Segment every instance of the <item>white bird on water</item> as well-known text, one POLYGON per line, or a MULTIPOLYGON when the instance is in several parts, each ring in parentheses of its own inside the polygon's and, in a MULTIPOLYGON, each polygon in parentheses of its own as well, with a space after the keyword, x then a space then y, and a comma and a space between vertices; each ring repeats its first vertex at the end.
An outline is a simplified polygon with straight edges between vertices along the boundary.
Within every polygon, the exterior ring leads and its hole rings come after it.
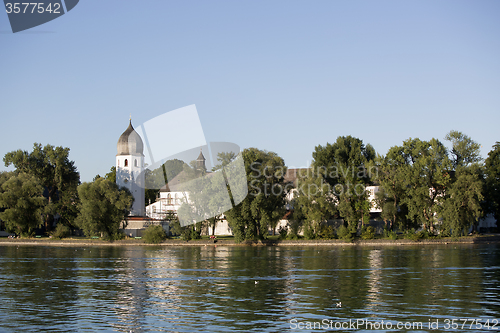
POLYGON ((255 281, 255 284, 258 284, 258 281, 255 281))
POLYGON ((336 307, 342 307, 342 303, 341 302, 337 302, 339 303, 336 303, 336 307))

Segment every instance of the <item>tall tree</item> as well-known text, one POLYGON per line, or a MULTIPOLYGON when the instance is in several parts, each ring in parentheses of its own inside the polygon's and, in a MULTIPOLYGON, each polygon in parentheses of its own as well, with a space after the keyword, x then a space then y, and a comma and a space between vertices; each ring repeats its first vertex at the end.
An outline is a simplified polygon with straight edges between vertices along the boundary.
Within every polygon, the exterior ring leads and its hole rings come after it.
POLYGON ((133 202, 133 195, 125 188, 118 188, 115 182, 103 178, 99 178, 91 183, 84 183, 78 186, 78 193, 81 201, 80 212, 76 220, 77 224, 84 232, 88 236, 103 235, 112 239, 117 237, 121 223, 128 214, 133 202))
POLYGON ((444 201, 440 215, 443 221, 443 229, 450 230, 457 236, 467 233, 470 227, 475 225, 478 220, 483 213, 481 205, 484 198, 483 193, 483 189, 484 177, 482 168, 479 164, 482 160, 480 153, 480 145, 465 134, 457 131, 450 131, 444 138, 452 143, 452 148, 450 152, 453 170, 450 174, 452 179, 445 191, 444 201))
POLYGON ((488 157, 485 161, 485 166, 486 182, 485 187, 487 210, 488 212, 492 213, 497 221, 497 227, 500 220, 500 142, 496 142, 493 146, 491 151, 488 153, 488 157))
POLYGON ((446 190, 446 196, 440 214, 443 220, 443 230, 452 231, 453 236, 460 236, 466 234, 470 228, 478 221, 482 214, 481 202, 483 201, 483 178, 480 166, 476 164, 468 167, 462 166, 457 168, 452 184, 446 190))
POLYGON ((248 194, 243 201, 227 212, 226 216, 235 236, 235 240, 239 242, 247 239, 266 238, 268 233, 269 228, 274 228, 285 212, 285 198, 287 194, 287 190, 284 178, 286 172, 286 168, 283 159, 273 152, 264 151, 254 148, 248 148, 242 152, 245 165, 246 174, 248 185, 248 194))
POLYGON ((42 222, 42 216, 43 210, 47 203, 47 199, 42 196, 43 188, 38 180, 35 176, 25 173, 20 173, 7 179, 1 184, 0 193, 0 207, 6 209, 0 213, 0 217, 6 224, 7 230, 26 236, 31 236, 35 228, 38 228, 42 222))
POLYGON ((466 166, 476 163, 480 162, 482 159, 480 155, 480 144, 474 141, 468 136, 458 131, 452 130, 446 135, 445 139, 452 143, 452 147, 451 151, 453 166, 456 170, 457 167, 466 166))
MULTIPOLYGON (((73 161, 69 161, 69 148, 57 147, 50 145, 43 146, 36 142, 31 153, 25 151, 19 150, 7 153, 3 159, 6 166, 14 165, 17 172, 29 174, 37 178, 45 191, 48 202, 44 210, 44 225, 46 230, 50 230, 55 214, 62 212, 69 212, 73 210, 70 208, 76 204, 75 199, 76 188, 80 182, 79 175, 73 161), (60 199, 65 197, 65 201, 60 199)), ((62 221, 71 225, 74 214, 62 214, 67 219, 62 221)))
POLYGON ((370 168, 375 157, 375 151, 370 144, 365 146, 362 140, 349 136, 339 136, 334 144, 320 145, 316 147, 313 153, 313 161, 312 166, 314 171, 321 174, 326 182, 330 184, 332 193, 336 196, 340 215, 352 230, 357 229, 358 222, 361 218, 363 224, 366 216, 367 198, 365 191, 365 186, 371 182, 370 177, 370 168))
POLYGON ((294 208, 300 211, 301 215, 304 219, 304 235, 308 238, 313 238, 319 233, 321 225, 334 215, 336 211, 336 199, 332 192, 329 184, 325 182, 322 175, 310 169, 298 171, 297 197, 294 203, 294 208))
POLYGON ((386 221, 386 225, 389 230, 396 228, 403 230, 408 228, 407 220, 406 216, 408 212, 404 200, 406 196, 406 187, 405 170, 409 165, 409 161, 404 154, 404 148, 400 146, 395 146, 390 148, 386 156, 377 156, 377 168, 376 179, 380 185, 380 191, 376 193, 376 203, 382 210, 381 217, 386 221))
POLYGON ((407 195, 404 200, 408 208, 408 217, 416 223, 421 224, 424 229, 429 229, 432 233, 434 230, 434 223, 437 222, 437 213, 439 209, 439 202, 442 202, 445 194, 445 190, 451 182, 451 163, 448 157, 446 148, 439 140, 435 139, 428 141, 422 141, 418 139, 409 139, 403 142, 403 156, 406 160, 407 165, 404 169, 405 185, 407 195))

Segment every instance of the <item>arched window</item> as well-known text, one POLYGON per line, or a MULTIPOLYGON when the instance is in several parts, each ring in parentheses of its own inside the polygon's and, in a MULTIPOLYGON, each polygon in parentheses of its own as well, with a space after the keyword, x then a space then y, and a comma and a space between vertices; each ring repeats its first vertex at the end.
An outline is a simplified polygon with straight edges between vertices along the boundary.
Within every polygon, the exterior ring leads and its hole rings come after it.
POLYGON ((125 167, 129 166, 128 165, 128 161, 129 160, 125 159, 124 164, 125 167))
POLYGON ((174 204, 177 205, 179 204, 179 199, 177 193, 175 193, 175 197, 174 204))
POLYGON ((138 165, 137 159, 135 159, 134 164, 135 167, 139 166, 138 165))
POLYGON ((167 196, 167 205, 172 205, 172 200, 170 192, 167 196))

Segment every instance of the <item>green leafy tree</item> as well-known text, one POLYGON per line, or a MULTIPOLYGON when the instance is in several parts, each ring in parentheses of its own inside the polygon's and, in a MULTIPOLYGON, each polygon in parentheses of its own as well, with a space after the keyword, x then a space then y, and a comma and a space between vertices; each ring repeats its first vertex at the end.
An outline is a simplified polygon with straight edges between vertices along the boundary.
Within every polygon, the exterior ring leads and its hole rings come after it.
POLYGON ((474 141, 468 136, 458 131, 452 130, 446 135, 445 139, 452 143, 451 156, 452 154, 452 164, 455 169, 459 167, 466 166, 480 162, 482 159, 480 153, 480 144, 474 141))
POLYGON ((121 224, 129 213, 134 198, 126 188, 118 188, 115 182, 102 178, 97 178, 94 182, 81 184, 78 188, 78 193, 81 201, 80 212, 76 221, 78 225, 84 232, 88 236, 100 235, 112 239, 118 238, 121 224))
POLYGON ((409 166, 409 162, 404 153, 404 148, 400 146, 395 146, 390 148, 386 156, 377 156, 377 181, 380 186, 380 190, 376 194, 375 202, 382 210, 381 216, 386 222, 386 230, 392 230, 395 228, 408 229, 408 221, 406 217, 408 211, 404 200, 406 196, 406 184, 405 171, 409 166))
POLYGON ((452 231, 453 236, 460 236, 467 233, 471 226, 475 224, 482 215, 482 211, 481 202, 484 198, 482 193, 483 189, 483 177, 479 165, 474 166, 465 167, 463 166, 458 168, 455 173, 455 178, 452 184, 446 190, 446 198, 443 204, 443 208, 440 215, 443 219, 443 230, 452 231))
POLYGON ((479 163, 483 160, 480 155, 480 145, 469 137, 458 131, 451 131, 447 135, 445 139, 451 141, 452 145, 451 154, 451 158, 454 172, 450 173, 451 177, 451 181, 445 192, 445 198, 440 215, 443 220, 443 230, 451 230, 454 236, 459 236, 467 233, 471 226, 474 226, 483 213, 481 204, 484 199, 483 192, 484 177, 482 168, 479 163))
POLYGON ((264 151, 254 148, 248 148, 242 152, 245 165, 246 174, 248 185, 248 194, 243 201, 230 210, 226 212, 226 217, 235 236, 236 241, 250 240, 266 238, 268 233, 269 228, 274 229, 278 222, 285 212, 285 198, 287 194, 287 188, 284 179, 286 168, 283 159, 273 152, 264 151))
POLYGON ((314 238, 319 232, 323 223, 333 216, 336 212, 336 204, 335 196, 332 194, 330 185, 324 181, 323 176, 311 169, 301 171, 298 175, 297 197, 294 203, 295 210, 299 210, 304 220, 304 235, 308 238, 314 238))
POLYGON ((485 171, 486 177, 485 182, 486 204, 487 212, 492 213, 497 221, 497 227, 500 220, 500 142, 496 142, 491 151, 488 153, 488 157, 485 161, 485 171))
POLYGON ((110 181, 115 182, 116 182, 116 168, 117 167, 113 166, 109 169, 111 170, 107 173, 106 173, 104 178, 110 181))
POLYGON ((18 173, 26 173, 35 177, 38 179, 43 188, 41 194, 45 189, 48 202, 44 209, 44 224, 46 231, 50 230, 55 215, 59 213, 62 217, 62 222, 71 225, 76 217, 76 211, 73 207, 77 204, 76 189, 80 181, 79 175, 73 161, 69 161, 69 148, 55 147, 51 145, 43 146, 36 142, 31 153, 25 151, 19 150, 7 153, 3 159, 6 166, 14 165, 18 173))
POLYGON ((450 170, 451 172, 451 163, 447 154, 447 150, 439 140, 435 139, 428 141, 422 141, 418 139, 409 139, 403 142, 403 155, 406 160, 406 164, 403 168, 404 179, 406 180, 405 185, 407 195, 404 200, 408 208, 408 217, 415 223, 421 225, 423 229, 434 231, 434 223, 437 222, 437 214, 445 195, 445 190, 449 185, 451 181, 450 170))
POLYGON ((25 173, 20 173, 16 175, 12 175, 8 179, 4 178, 4 182, 1 184, 0 195, 0 207, 6 209, 0 213, 0 219, 5 222, 7 230, 25 236, 31 236, 36 228, 40 227, 43 221, 42 216, 44 209, 47 204, 47 199, 42 196, 43 188, 39 181, 35 176, 25 173))
POLYGON ((144 242, 148 243, 157 244, 158 244, 166 240, 167 236, 165 231, 161 225, 152 225, 147 228, 146 229, 143 235, 144 242))
POLYGON ((366 185, 371 183, 370 177, 371 169, 375 155, 375 151, 371 145, 364 145, 362 140, 349 136, 339 136, 334 144, 320 145, 316 147, 313 153, 313 169, 317 172, 322 174, 325 181, 330 184, 332 193, 336 196, 338 204, 337 207, 341 217, 346 221, 351 229, 357 228, 358 220, 366 218, 367 197, 365 190, 366 185))
POLYGON ((153 170, 145 169, 145 202, 146 206, 156 201, 159 191, 163 186, 173 179, 180 173, 184 170, 187 165, 184 161, 177 159, 173 159, 171 160, 167 160, 164 164, 157 168, 153 170))

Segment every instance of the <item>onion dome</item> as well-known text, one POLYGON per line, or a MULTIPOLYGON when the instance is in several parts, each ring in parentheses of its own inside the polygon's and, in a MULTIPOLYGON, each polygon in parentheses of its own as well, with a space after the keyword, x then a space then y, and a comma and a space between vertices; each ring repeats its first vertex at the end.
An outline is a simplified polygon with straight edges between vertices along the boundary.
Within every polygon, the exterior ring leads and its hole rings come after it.
POLYGON ((141 138, 134 129, 132 125, 130 120, 129 126, 123 133, 120 137, 117 144, 117 155, 143 155, 143 142, 141 138))

